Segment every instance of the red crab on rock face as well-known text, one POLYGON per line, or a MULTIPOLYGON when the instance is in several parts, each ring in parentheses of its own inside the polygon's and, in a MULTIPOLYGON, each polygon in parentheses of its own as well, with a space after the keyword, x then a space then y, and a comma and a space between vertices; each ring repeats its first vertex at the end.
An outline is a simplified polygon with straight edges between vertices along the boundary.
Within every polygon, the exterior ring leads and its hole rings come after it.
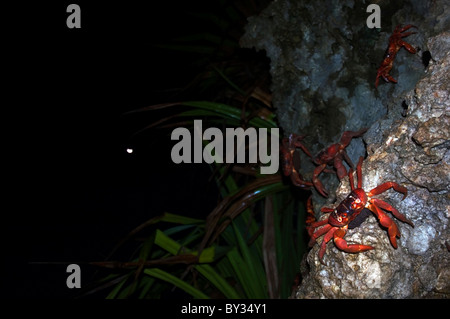
POLYGON ((301 148, 306 155, 312 158, 310 153, 307 148, 300 142, 304 139, 305 135, 300 136, 295 134, 290 134, 288 138, 283 138, 280 148, 280 150, 282 157, 282 162, 283 172, 285 176, 290 176, 292 182, 295 186, 303 188, 308 188, 314 185, 310 182, 304 181, 302 176, 297 170, 294 165, 294 157, 296 148, 301 148))
POLYGON ((385 54, 384 59, 378 69, 377 75, 375 83, 375 87, 377 88, 379 81, 379 77, 383 78, 384 81, 389 82, 398 83, 389 73, 393 66, 393 62, 398 51, 403 47, 409 52, 413 54, 416 53, 416 49, 408 43, 401 39, 417 32, 410 32, 402 33, 411 28, 418 28, 413 25, 407 25, 403 28, 399 24, 394 30, 392 34, 389 39, 389 44, 385 54))
POLYGON ((318 237, 325 235, 322 242, 318 253, 320 262, 324 264, 323 259, 326 249, 326 245, 332 238, 336 246, 341 250, 351 253, 357 253, 375 248, 371 246, 358 244, 349 244, 343 239, 349 228, 353 228, 358 226, 351 227, 352 223, 365 208, 369 209, 377 218, 382 226, 387 228, 390 241, 393 247, 397 248, 396 238, 400 236, 400 232, 396 224, 383 210, 389 211, 398 219, 414 227, 413 223, 397 210, 385 201, 372 197, 386 191, 391 188, 404 195, 402 201, 407 195, 407 189, 399 184, 389 181, 382 184, 367 192, 362 187, 362 167, 363 157, 360 157, 357 167, 357 188, 354 187, 353 170, 351 169, 348 175, 351 188, 351 193, 334 209, 325 207, 321 209, 321 212, 331 214, 325 219, 317 222, 313 222, 312 218, 307 219, 307 231, 311 237, 310 246, 313 246, 318 237))
POLYGON ((315 168, 313 175, 313 183, 318 192, 324 197, 328 197, 328 193, 321 182, 318 178, 322 171, 324 171, 327 165, 332 165, 335 167, 338 178, 341 180, 347 175, 347 171, 343 163, 344 159, 353 170, 353 164, 346 152, 345 149, 350 143, 352 138, 361 136, 367 131, 367 127, 358 131, 345 131, 343 134, 339 143, 333 144, 324 150, 319 153, 314 160, 315 164, 319 166, 315 168))

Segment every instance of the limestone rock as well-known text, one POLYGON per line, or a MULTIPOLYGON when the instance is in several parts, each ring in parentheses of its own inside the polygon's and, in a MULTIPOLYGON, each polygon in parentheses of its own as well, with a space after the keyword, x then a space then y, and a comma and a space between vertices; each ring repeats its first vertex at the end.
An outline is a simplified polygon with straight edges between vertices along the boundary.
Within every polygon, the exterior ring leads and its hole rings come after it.
MULTIPOLYGON (((317 256, 318 245, 314 246, 307 257, 303 281, 294 296, 298 298, 384 298, 449 297, 450 265, 448 218, 450 209, 449 178, 450 143, 449 58, 450 2, 443 0, 376 1, 382 10, 381 29, 370 29, 366 27, 367 3, 353 0, 278 0, 273 2, 258 16, 249 18, 246 32, 240 42, 243 47, 264 50, 271 61, 273 103, 285 135, 290 133, 307 134, 304 142, 313 154, 340 139, 343 131, 370 128, 362 139, 354 139, 346 150, 355 165, 360 156, 368 155, 363 165, 363 187, 368 190, 390 179, 409 188, 407 198, 401 202, 402 195, 391 190, 376 196, 388 202, 413 221, 415 228, 396 220, 402 235, 395 250, 391 245, 386 232, 372 215, 358 227, 349 231, 345 237, 348 242, 372 245, 377 249, 357 254, 351 254, 340 251, 330 241, 324 259, 326 266, 319 263, 317 256), (398 52, 391 75, 398 80, 398 84, 380 82, 377 90, 374 85, 376 73, 388 44, 388 39, 397 24, 414 24, 416 33, 403 39, 417 49, 417 54, 412 54, 403 49, 398 52)), ((322 174, 320 178, 331 195, 327 200, 313 190, 316 213, 323 206, 337 205, 350 191, 347 178, 340 183, 334 174, 322 174)), ((311 179, 315 166, 303 155, 300 172, 306 179, 311 179)))
MULTIPOLYGON (((333 244, 329 243, 324 260, 327 266, 321 265, 317 258, 318 244, 308 254, 309 271, 296 293, 296 298, 397 298, 442 297, 449 298, 450 266, 450 253, 447 246, 450 241, 448 225, 450 210, 450 148, 450 123, 448 115, 450 111, 450 33, 446 32, 429 40, 430 47, 435 47, 436 42, 446 44, 438 48, 448 53, 429 66, 426 76, 418 82, 415 89, 407 94, 408 111, 405 119, 392 122, 382 133, 383 139, 378 143, 368 145, 368 156, 363 165, 363 188, 367 191, 388 180, 394 181, 408 188, 408 196, 402 201, 402 195, 391 190, 376 196, 390 203, 414 223, 414 228, 394 218, 401 232, 401 237, 398 241, 398 248, 394 249, 389 242, 386 230, 381 228, 375 217, 370 217, 359 227, 349 231, 345 239, 350 243, 358 243, 375 246, 374 250, 356 254, 348 254, 337 249, 333 244)), ((349 193, 349 184, 345 180, 337 190, 338 201, 342 199, 349 193)), ((371 134, 380 134, 379 130, 370 129, 367 138, 371 140, 371 134)), ((384 127, 378 123, 373 127, 384 127)))

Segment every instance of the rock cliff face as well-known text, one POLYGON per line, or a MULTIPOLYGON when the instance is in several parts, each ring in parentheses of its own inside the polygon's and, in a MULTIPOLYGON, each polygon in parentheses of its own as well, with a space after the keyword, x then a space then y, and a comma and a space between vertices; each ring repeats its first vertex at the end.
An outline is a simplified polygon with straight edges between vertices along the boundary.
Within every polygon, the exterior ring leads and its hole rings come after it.
MULTIPOLYGON (((353 255, 340 251, 330 242, 322 265, 317 259, 318 245, 314 246, 308 255, 303 271, 304 278, 294 297, 301 298, 373 298, 450 297, 450 234, 448 227, 450 204, 449 192, 450 184, 450 92, 450 22, 448 14, 449 6, 445 1, 404 1, 398 2, 380 1, 382 24, 381 31, 366 28, 365 20, 369 14, 359 1, 298 1, 280 0, 272 3, 260 16, 251 18, 242 41, 243 46, 266 50, 271 62, 273 100, 282 127, 286 133, 308 134, 305 144, 315 153, 325 146, 338 141, 343 131, 370 127, 363 139, 353 140, 348 149, 351 158, 355 164, 359 156, 367 155, 363 165, 363 188, 367 191, 388 180, 396 182, 408 188, 408 197, 401 202, 402 195, 391 190, 376 196, 388 202, 415 224, 414 228, 394 218, 402 234, 396 250, 391 246, 387 233, 372 215, 358 227, 349 231, 345 238, 348 242, 375 246, 374 250, 353 255), (374 86, 376 72, 393 29, 398 24, 415 24, 418 32, 403 39, 419 50, 414 56, 402 48, 397 55, 391 74, 399 84, 381 82, 377 90, 374 86)), ((347 178, 340 183, 333 174, 322 174, 321 178, 330 195, 327 201, 315 192, 315 208, 318 212, 322 206, 333 207, 350 192, 347 178)), ((304 159, 301 171, 304 177, 310 178, 314 166, 304 159)))
MULTIPOLYGON (((390 190, 377 196, 389 202, 414 223, 414 228, 397 220, 401 235, 397 249, 393 249, 388 239, 386 230, 381 228, 375 217, 369 217, 361 226, 350 231, 346 237, 349 242, 375 246, 375 250, 357 254, 346 254, 329 243, 325 259, 327 267, 319 263, 317 257, 318 246, 313 248, 307 259, 311 269, 297 292, 297 297, 363 298, 450 297, 450 253, 447 246, 450 241, 448 223, 450 208, 449 192, 450 188, 450 115, 450 77, 450 33, 447 32, 430 39, 428 45, 435 54, 434 60, 429 67, 426 75, 406 97, 408 108, 405 119, 393 121, 388 119, 379 121, 370 129, 365 138, 368 144, 368 156, 363 165, 363 188, 369 190, 388 180, 395 181, 408 188, 408 197, 401 202, 402 195, 390 190)), ((337 190, 338 199, 343 199, 349 192, 348 182, 344 181, 337 190)))

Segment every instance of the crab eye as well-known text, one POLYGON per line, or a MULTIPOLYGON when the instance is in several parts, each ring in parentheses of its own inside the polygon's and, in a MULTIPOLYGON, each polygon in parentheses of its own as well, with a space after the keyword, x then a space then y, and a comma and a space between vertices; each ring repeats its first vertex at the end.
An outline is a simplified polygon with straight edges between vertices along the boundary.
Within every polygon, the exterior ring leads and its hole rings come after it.
POLYGON ((361 200, 360 199, 356 199, 354 203, 351 204, 352 208, 354 209, 358 207, 361 203, 361 200))

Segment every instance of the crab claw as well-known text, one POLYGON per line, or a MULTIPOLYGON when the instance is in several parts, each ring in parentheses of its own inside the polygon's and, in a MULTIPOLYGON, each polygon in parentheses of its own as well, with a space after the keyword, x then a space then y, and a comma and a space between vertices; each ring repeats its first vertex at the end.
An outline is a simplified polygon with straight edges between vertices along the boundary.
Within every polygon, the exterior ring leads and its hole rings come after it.
POLYGON ((356 253, 374 249, 374 247, 368 245, 356 244, 349 244, 342 238, 346 235, 346 230, 342 229, 338 229, 334 234, 334 242, 338 248, 346 252, 352 253, 356 253))
POLYGON ((392 245, 395 249, 397 249, 397 245, 396 238, 400 238, 401 234, 395 222, 385 213, 376 205, 374 203, 370 203, 369 208, 376 216, 380 223, 383 227, 387 228, 390 241, 392 245))

